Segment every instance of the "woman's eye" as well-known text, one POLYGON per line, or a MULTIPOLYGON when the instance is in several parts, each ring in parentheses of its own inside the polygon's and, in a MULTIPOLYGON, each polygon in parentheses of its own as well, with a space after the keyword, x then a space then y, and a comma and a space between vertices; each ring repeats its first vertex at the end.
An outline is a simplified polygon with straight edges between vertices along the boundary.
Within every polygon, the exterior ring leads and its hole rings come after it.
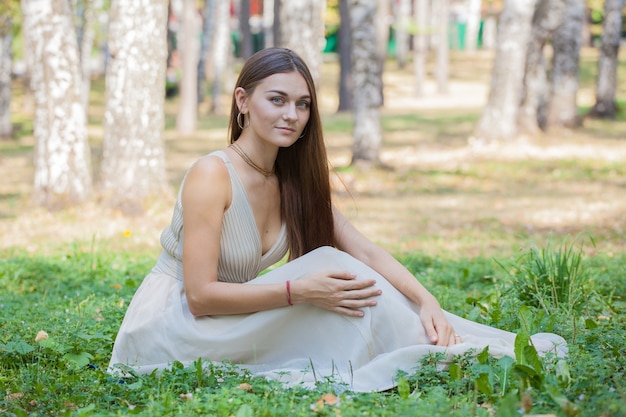
POLYGON ((271 99, 272 103, 277 104, 283 104, 284 102, 284 100, 280 97, 274 97, 271 99))
POLYGON ((302 109, 308 109, 310 107, 310 103, 306 101, 302 101, 297 103, 298 107, 302 109))

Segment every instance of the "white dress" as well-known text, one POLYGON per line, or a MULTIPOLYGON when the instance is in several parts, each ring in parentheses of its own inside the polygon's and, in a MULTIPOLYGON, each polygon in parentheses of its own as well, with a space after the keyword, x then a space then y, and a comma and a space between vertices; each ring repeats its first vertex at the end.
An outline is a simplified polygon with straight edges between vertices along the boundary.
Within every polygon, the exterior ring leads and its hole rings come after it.
MULTIPOLYGON (((164 231, 162 238, 164 249, 156 265, 138 289, 128 309, 116 339, 109 367, 110 372, 117 372, 115 365, 121 363, 132 367, 142 374, 168 367, 173 360, 188 364, 200 358, 217 363, 227 360, 257 375, 281 381, 288 385, 314 386, 315 382, 329 378, 359 392, 386 390, 396 385, 395 378, 399 369, 410 373, 428 353, 443 352, 449 357, 475 348, 478 352, 488 345, 491 356, 514 356, 515 334, 473 322, 447 312, 446 316, 462 339, 462 343, 448 347, 433 346, 429 341, 419 317, 419 306, 409 300, 374 270, 347 254, 331 247, 322 247, 260 276, 261 271, 282 258, 286 249, 284 226, 280 237, 269 252, 261 256, 260 241, 252 213, 241 182, 225 154, 216 152, 225 162, 231 176, 233 200, 225 216, 220 260, 226 266, 218 271, 218 279, 228 281, 240 279, 241 275, 229 274, 230 269, 250 270, 243 285, 283 282, 302 278, 316 271, 337 269, 351 271, 360 279, 375 279, 382 292, 377 306, 364 309, 364 317, 352 318, 304 304, 243 315, 194 317, 189 311, 183 286, 181 261, 182 223, 182 207, 178 198, 171 226, 164 231), (224 253, 224 249, 229 247, 238 254, 224 253), (249 235, 251 240, 239 239, 242 233, 249 235), (249 228, 245 233, 237 228, 249 228)), ((551 351, 562 357, 568 348, 563 338, 550 332, 533 335, 532 342, 541 354, 551 351)))

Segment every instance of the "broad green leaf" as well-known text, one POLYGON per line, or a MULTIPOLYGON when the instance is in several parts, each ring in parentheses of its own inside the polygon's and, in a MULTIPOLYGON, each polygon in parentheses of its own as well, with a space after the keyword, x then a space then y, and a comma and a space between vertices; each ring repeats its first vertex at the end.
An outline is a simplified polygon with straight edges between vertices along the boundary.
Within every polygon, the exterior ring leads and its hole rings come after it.
POLYGON ((493 394, 493 388, 491 383, 489 379, 489 375, 485 373, 481 373, 476 380, 476 385, 478 390, 483 393, 489 395, 493 394))
POLYGON ((524 347, 529 345, 530 338, 526 332, 522 331, 517 334, 514 344, 514 349, 515 357, 516 361, 520 363, 525 363, 524 360, 523 351, 524 347))
POLYGON ((485 364, 488 362, 489 356, 489 346, 487 345, 481 352, 481 353, 477 355, 477 360, 478 360, 480 364, 485 364))
POLYGON ((408 382, 405 378, 401 377, 398 380, 398 386, 397 386, 399 396, 403 399, 407 399, 409 397, 410 393, 410 387, 408 382))
POLYGON ((449 367, 449 373, 452 379, 452 380, 457 381, 461 379, 462 377, 462 371, 460 366, 456 363, 452 363, 449 367))
POLYGON ((82 367, 87 366, 93 357, 90 353, 86 352, 69 352, 64 355, 64 358, 78 367, 82 367))
POLYGON ((31 352, 35 350, 36 348, 29 344, 23 341, 18 341, 20 342, 10 342, 6 344, 5 348, 8 353, 17 353, 23 355, 31 352))
POLYGON ((252 417, 254 416, 253 409, 247 404, 245 404, 240 407, 235 416, 238 417, 252 417))

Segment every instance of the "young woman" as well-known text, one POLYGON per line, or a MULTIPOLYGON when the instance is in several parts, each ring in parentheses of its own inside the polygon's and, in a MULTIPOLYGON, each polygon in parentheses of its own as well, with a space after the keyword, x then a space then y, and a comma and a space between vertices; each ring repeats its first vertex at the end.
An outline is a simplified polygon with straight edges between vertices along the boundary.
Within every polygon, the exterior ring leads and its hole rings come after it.
MULTIPOLYGON (((410 371, 426 353, 438 352, 457 354, 489 345, 491 355, 513 355, 515 334, 474 323, 443 311, 438 302, 414 276, 393 257, 359 233, 332 204, 327 160, 313 79, 303 61, 289 49, 271 48, 258 52, 244 64, 234 90, 230 128, 230 146, 200 158, 187 172, 174 208, 171 224, 161 233, 162 255, 134 296, 115 341, 110 367, 113 372, 117 364, 126 364, 143 373, 167 367, 172 361, 192 362, 200 358, 215 362, 230 361, 256 374, 294 384, 313 384, 317 378, 331 377, 357 391, 384 390, 394 386, 398 370, 410 371), (288 255, 289 262, 259 277, 262 272, 288 255)), ((563 339, 552 334, 534 335, 533 342, 540 351, 566 352, 563 339)))

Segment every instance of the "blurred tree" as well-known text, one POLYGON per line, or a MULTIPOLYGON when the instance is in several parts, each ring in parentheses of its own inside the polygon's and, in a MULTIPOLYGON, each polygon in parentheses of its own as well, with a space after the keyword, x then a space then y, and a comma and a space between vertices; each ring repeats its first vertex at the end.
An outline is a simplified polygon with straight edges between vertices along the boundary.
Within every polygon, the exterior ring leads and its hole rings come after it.
POLYGON ((339 84, 339 102, 338 111, 347 111, 353 109, 353 93, 354 87, 352 77, 351 50, 351 27, 349 7, 349 0, 339 0, 340 22, 338 37, 338 43, 340 67, 339 84))
POLYGON ((140 214, 149 198, 168 191, 162 134, 164 127, 164 110, 165 68, 167 53, 167 30, 168 0, 118 0, 111 4, 109 38, 111 59, 106 76, 106 103, 104 125, 103 159, 101 169, 101 188, 103 204, 119 209, 126 214, 140 214))
POLYGON ((413 43, 413 65, 415 84, 415 95, 420 98, 424 93, 424 85, 426 78, 426 63, 428 52, 428 40, 431 30, 428 24, 429 4, 429 0, 414 0, 414 11, 415 31, 413 43))
POLYGON ((197 90, 198 77, 197 75, 200 49, 199 38, 201 28, 200 17, 196 8, 197 0, 184 0, 179 33, 180 34, 178 47, 180 51, 182 72, 180 84, 180 90, 178 110, 176 122, 176 128, 178 133, 183 136, 187 136, 195 133, 197 125, 198 95, 197 90))
POLYGON ((481 20, 482 0, 468 0, 468 7, 467 22, 465 38, 465 49, 469 52, 474 52, 478 46, 480 24, 481 20))
POLYGON ((11 111, 10 106, 12 95, 12 83, 11 79, 12 73, 12 58, 13 20, 19 9, 19 3, 15 3, 10 0, 0 0, 0 140, 11 138, 13 133, 11 118, 11 111))
POLYGON ((449 16, 450 12, 450 0, 436 0, 435 3, 437 7, 438 33, 437 53, 436 76, 438 91, 441 94, 447 94, 448 90, 449 66, 449 30, 450 20, 449 16))
POLYGON ((97 5, 95 0, 73 0, 73 6, 75 10, 75 15, 79 16, 79 22, 77 26, 79 50, 80 50, 80 57, 82 81, 82 102, 86 111, 89 105, 89 97, 91 86, 91 56, 94 44, 95 38, 96 10, 97 5))
POLYGON ((206 81, 209 76, 210 72, 208 69, 211 64, 210 55, 212 42, 215 30, 215 17, 217 0, 205 0, 201 12, 202 21, 201 32, 200 50, 199 54, 197 70, 197 93, 198 103, 202 103, 205 98, 206 81))
POLYGON ((518 116, 518 123, 520 131, 533 135, 537 134, 541 128, 545 127, 545 115, 548 98, 548 88, 547 71, 544 50, 545 45, 551 38, 557 27, 561 25, 565 16, 566 0, 540 0, 536 5, 533 17, 531 34, 526 56, 526 63, 521 103, 518 116))
POLYGON ((78 43, 72 21, 72 14, 69 3, 65 0, 22 0, 24 50, 31 69, 31 84, 35 101, 34 129, 35 145, 35 166, 33 200, 35 204, 51 209, 58 209, 83 202, 91 196, 92 186, 90 155, 87 140, 86 117, 82 101, 82 90, 78 43))
POLYGON ((546 119, 546 127, 575 127, 580 125, 581 121, 577 106, 577 97, 579 86, 579 72, 580 50, 582 42, 582 24, 585 14, 585 0, 567 0, 565 16, 560 26, 555 30, 552 43, 553 49, 550 94, 546 119))
POLYGON ((379 157, 382 138, 380 118, 380 108, 382 104, 381 88, 382 80, 382 64, 379 60, 377 44, 377 30, 375 21, 377 14, 377 0, 349 0, 349 4, 351 31, 351 59, 354 88, 353 103, 354 107, 353 130, 352 164, 367 168, 372 165, 382 165, 379 157))
POLYGON ((503 8, 499 18, 498 35, 495 57, 492 70, 489 96, 470 143, 477 144, 485 144, 497 141, 514 139, 517 135, 517 118, 523 81, 527 47, 530 36, 532 18, 534 11, 536 0, 505 0, 503 8))
POLYGON ((282 0, 280 8, 280 28, 281 32, 279 45, 291 49, 300 55, 308 65, 315 83, 319 86, 321 74, 322 56, 324 41, 325 30, 324 23, 324 15, 326 7, 326 0, 302 0, 298 1, 288 0, 282 0))
POLYGON ((231 84, 227 78, 232 76, 233 59, 232 44, 230 37, 230 9, 227 1, 218 1, 215 10, 215 30, 213 34, 212 44, 211 67, 212 68, 210 80, 211 88, 211 113, 218 114, 224 113, 225 109, 229 109, 230 103, 226 103, 226 107, 222 102, 222 96, 223 86, 231 84))
POLYGON ((588 115, 592 117, 614 119, 616 116, 617 104, 615 98, 617 87, 617 77, 618 57, 620 44, 622 25, 622 9, 624 6, 624 0, 605 0, 602 36, 598 66, 597 82, 595 103, 588 115))
POLYGON ((239 5, 240 45, 240 56, 245 60, 249 58, 254 52, 252 35, 250 23, 250 0, 239 0, 239 5))
POLYGON ((398 66, 401 69, 405 68, 409 55, 410 37, 412 25, 411 18, 411 0, 398 0, 395 7, 393 7, 395 27, 396 59, 398 66))

